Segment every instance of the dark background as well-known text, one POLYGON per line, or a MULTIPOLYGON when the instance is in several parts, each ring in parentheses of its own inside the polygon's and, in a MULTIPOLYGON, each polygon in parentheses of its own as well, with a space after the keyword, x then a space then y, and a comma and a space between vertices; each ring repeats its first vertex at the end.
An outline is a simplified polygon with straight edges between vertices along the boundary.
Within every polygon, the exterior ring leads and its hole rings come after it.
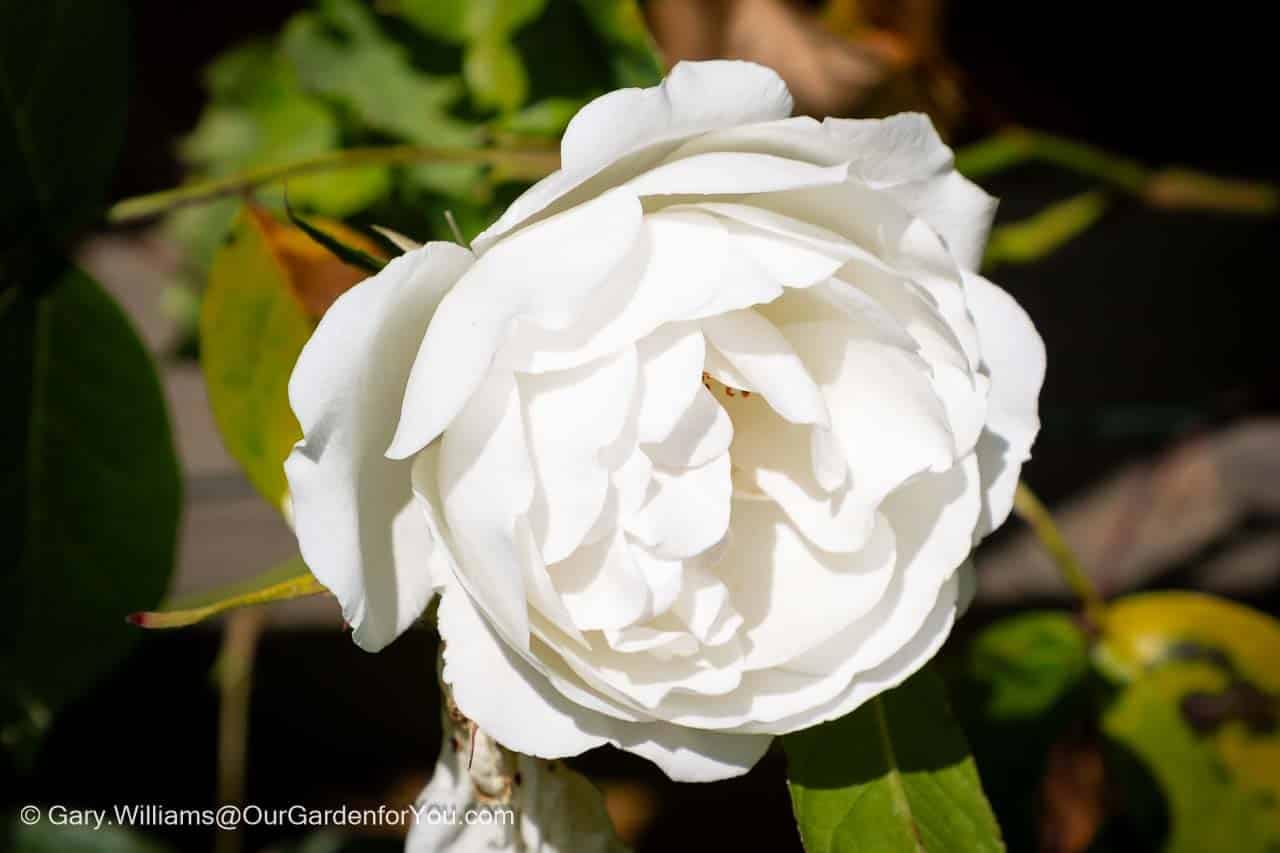
MULTIPOLYGON (((1049 374, 1042 401, 1044 431, 1025 476, 1050 502, 1078 491, 1118 465, 1227 420, 1277 410, 1275 291, 1280 250, 1276 220, 1203 213, 1163 213, 1121 202, 1093 229, 1039 265, 1003 268, 995 277, 1025 305, 1048 342, 1049 374)), ((1007 120, 1093 142, 1151 165, 1180 164, 1220 174, 1276 180, 1280 172, 1271 120, 1275 101, 1275 33, 1254 4, 1125 4, 1087 0, 1064 4, 953 2, 945 27, 947 51, 985 106, 1007 120)), ((376 657, 361 653, 343 635, 319 632, 276 633, 264 638, 258 658, 250 740, 248 801, 264 805, 375 803, 424 781, 439 743, 433 637, 413 632, 376 657)), ((195 808, 213 804, 216 706, 208 672, 218 645, 214 630, 145 635, 130 664, 56 719, 36 766, 14 800, 102 806, 140 801, 195 808)), ((253 34, 270 36, 301 3, 268 0, 182 3, 136 0, 134 7, 135 66, 127 143, 113 194, 118 197, 164 188, 180 180, 174 140, 192 127, 204 101, 199 72, 220 50, 253 34)), ((581 765, 605 777, 641 777, 660 787, 660 814, 641 849, 799 849, 777 760, 768 760, 743 780, 712 786, 670 786, 642 761, 608 752, 586 758, 581 765)), ((1086 187, 1082 180, 1049 167, 1023 167, 987 185, 1004 199, 1001 218, 1016 219, 1086 187)), ((209 835, 184 829, 166 834, 180 849, 209 849, 209 835)), ((248 834, 249 851, 289 830, 260 830, 248 834)), ((1274 595, 1257 602, 1274 612, 1274 595)))

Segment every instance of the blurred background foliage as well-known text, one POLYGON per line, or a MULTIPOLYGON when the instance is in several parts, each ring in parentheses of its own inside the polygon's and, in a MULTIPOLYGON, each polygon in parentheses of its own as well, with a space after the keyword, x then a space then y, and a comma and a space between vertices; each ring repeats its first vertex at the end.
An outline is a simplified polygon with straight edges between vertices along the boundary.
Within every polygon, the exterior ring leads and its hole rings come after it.
MULTIPOLYGON (((214 15, 134 2, 150 65, 130 69, 128 6, 99 0, 42 4, 0 0, 0 346, 5 393, 17 415, 0 420, 0 505, 7 600, 19 604, 0 632, 0 739, 6 760, 5 811, 28 802, 109 806, 125 798, 195 807, 224 801, 407 804, 419 791, 437 745, 434 635, 416 631, 374 659, 352 650, 328 601, 281 627, 241 605, 307 597, 319 591, 291 550, 187 573, 173 577, 182 506, 186 548, 218 554, 219 539, 250 539, 288 510, 280 464, 299 433, 284 392, 293 361, 329 303, 366 274, 338 244, 378 264, 405 240, 472 238, 536 177, 574 112, 598 93, 656 83, 673 60, 725 56, 766 62, 785 76, 803 113, 860 116, 923 109, 958 148, 958 167, 1006 200, 984 264, 1027 305, 1051 348, 1043 435, 1027 475, 1061 507, 1060 525, 1028 515, 1034 533, 1008 529, 978 556, 983 578, 974 610, 932 668, 883 700, 910 734, 899 748, 935 749, 949 760, 896 773, 864 746, 880 704, 789 742, 746 778, 715 786, 674 786, 630 758, 605 751, 577 762, 602 784, 618 832, 640 849, 799 849, 782 778, 790 771, 800 828, 846 816, 898 784, 921 813, 888 847, 967 815, 968 847, 996 844, 984 792, 1010 851, 1280 851, 1280 629, 1272 618, 1280 587, 1280 450, 1273 345, 1246 283, 1274 280, 1277 167, 1245 105, 1256 75, 1230 65, 1251 43, 1248 22, 1189 21, 1172 40, 1154 39, 1156 21, 1077 11, 1053 19, 1015 4, 752 0, 298 0, 214 15), (190 14, 187 27, 212 27, 218 48, 199 76, 204 98, 180 120, 151 108, 125 145, 125 174, 109 189, 126 118, 187 50, 162 24, 190 14), (81 268, 104 239, 129 250, 111 278, 124 281, 166 259, 148 289, 105 288, 81 268), (272 516, 229 516, 211 533, 191 520, 246 480, 272 516), (193 463, 198 408, 243 474, 210 476, 193 463), (148 637, 130 660, 138 625, 187 626, 228 610, 224 630, 148 637), (1194 591, 1140 591, 1158 585, 1244 590, 1253 608, 1194 591), (167 192, 107 208, 107 197, 161 189, 180 178, 182 207, 167 192), (870 781, 865 787, 822 783, 852 765, 870 781), (177 394, 198 352, 198 398, 177 394), (146 324, 166 304, 163 342, 146 324), (1053 78, 1038 55, 1064 58, 1053 78), (317 750, 329 751, 331 770, 315 770, 317 750), (942 683, 961 727, 948 723, 942 683)), ((205 831, 89 832, 0 826, 0 850, 264 849, 310 851, 398 849, 401 841, 273 828, 214 839, 205 831)))
MULTIPOLYGON (((275 166, 348 147, 395 143, 448 148, 540 143, 553 146, 574 113, 591 98, 620 87, 654 85, 662 76, 662 65, 636 5, 618 0, 401 0, 372 7, 357 0, 324 0, 288 19, 278 36, 234 46, 216 58, 204 74, 209 101, 193 131, 182 140, 179 149, 191 180, 220 177, 258 167, 275 166)), ((468 240, 495 218, 525 185, 478 165, 421 163, 345 169, 289 181, 290 203, 301 211, 383 225, 422 239, 452 239, 442 214, 450 210, 468 240)), ((168 223, 193 264, 197 284, 236 214, 236 199, 175 212, 168 223)), ((259 195, 264 203, 280 205, 279 192, 259 195)))

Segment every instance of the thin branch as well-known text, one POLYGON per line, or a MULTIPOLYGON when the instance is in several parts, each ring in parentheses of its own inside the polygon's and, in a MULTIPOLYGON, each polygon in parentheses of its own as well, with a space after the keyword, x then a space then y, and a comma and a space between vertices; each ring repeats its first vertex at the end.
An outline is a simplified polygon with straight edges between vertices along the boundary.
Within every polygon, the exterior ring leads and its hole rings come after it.
MULTIPOLYGON (((219 654, 214 670, 220 697, 218 730, 217 779, 218 801, 220 805, 238 805, 244 803, 249 713, 253 665, 258 639, 262 629, 264 616, 261 610, 245 609, 233 612, 227 619, 219 654)), ((215 847, 215 853, 239 853, 243 844, 239 828, 219 829, 215 847)))
POLYGON ((1177 168, 1153 169, 1127 158, 1094 146, 1046 133, 1020 128, 1013 128, 961 149, 956 156, 956 168, 970 178, 981 179, 1028 162, 1045 162, 1100 181, 1160 209, 1201 209, 1260 215, 1274 214, 1280 207, 1280 192, 1273 184, 1219 177, 1177 168))
POLYGON ((1021 481, 1017 487, 1014 500, 1014 510, 1030 527, 1057 567, 1065 581, 1082 603, 1086 619, 1094 628, 1101 629, 1105 620, 1106 605, 1104 601, 1068 543, 1062 535, 1049 511, 1032 491, 1021 481))
POLYGON ((344 149, 274 166, 261 167, 220 178, 198 182, 164 191, 122 200, 107 210, 107 223, 118 225, 150 218, 180 207, 245 193, 261 186, 304 175, 366 166, 420 163, 467 163, 493 166, 509 179, 534 179, 543 177, 559 168, 559 153, 552 149, 464 148, 442 148, 406 145, 344 149))
POLYGON ((1006 263, 1029 263, 1049 254, 1087 230, 1100 219, 1108 206, 1109 194, 1101 190, 1092 190, 1050 205, 1037 213, 1023 220, 998 226, 992 231, 983 260, 984 271, 1006 263))

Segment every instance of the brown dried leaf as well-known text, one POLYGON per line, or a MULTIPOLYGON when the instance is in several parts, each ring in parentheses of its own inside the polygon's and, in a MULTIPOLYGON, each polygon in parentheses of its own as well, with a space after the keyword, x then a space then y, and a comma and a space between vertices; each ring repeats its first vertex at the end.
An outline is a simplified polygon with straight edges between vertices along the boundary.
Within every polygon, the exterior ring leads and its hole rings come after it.
MULTIPOLYGON (((297 227, 277 220, 261 207, 251 207, 250 211, 258 223, 274 253, 287 273, 289 282, 310 317, 318 320, 338 296, 367 277, 368 273, 343 262, 297 227)), ((308 222, 343 243, 352 246, 380 259, 387 258, 383 249, 369 237, 337 221, 320 218, 308 218, 308 222)))

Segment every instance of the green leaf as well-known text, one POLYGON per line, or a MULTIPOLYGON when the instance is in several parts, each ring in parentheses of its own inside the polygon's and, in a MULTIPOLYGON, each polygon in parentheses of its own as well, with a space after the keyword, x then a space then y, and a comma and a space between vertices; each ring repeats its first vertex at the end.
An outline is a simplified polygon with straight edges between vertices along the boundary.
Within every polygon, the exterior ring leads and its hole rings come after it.
POLYGON ((543 99, 517 112, 503 116, 495 121, 495 128, 501 132, 519 136, 535 137, 546 139, 556 139, 561 136, 572 118, 586 103, 585 99, 564 97, 552 97, 543 99))
POLYGON ((648 30, 638 4, 633 0, 577 0, 606 47, 617 87, 644 87, 656 85, 662 80, 664 65, 655 43, 648 30))
POLYGON ((214 259, 200 315, 201 360, 214 417, 228 451, 244 468, 251 482, 272 505, 280 507, 287 490, 282 464, 302 432, 289 405, 287 387, 294 364, 312 330, 312 323, 289 279, 288 271, 268 237, 269 217, 261 210, 249 207, 240 217, 214 259))
POLYGON ((165 603, 160 609, 129 614, 128 622, 144 628, 164 629, 189 626, 229 610, 321 594, 327 591, 310 572, 300 557, 294 557, 277 566, 250 579, 205 591, 197 595, 165 603))
POLYGON ((1083 632, 1071 615, 1061 612, 1029 612, 1004 619, 985 628, 967 646, 964 658, 964 689, 973 693, 983 718, 998 721, 1037 718, 1047 713, 1081 681, 1088 669, 1088 642, 1083 632))
POLYGON ((1088 676, 1089 652, 1086 636, 1071 615, 1059 612, 1029 612, 1001 620, 983 629, 963 647, 961 653, 944 662, 954 706, 976 755, 981 758, 987 794, 1000 820, 1002 831, 1011 849, 1034 849, 1038 842, 1038 805, 1050 749, 1072 722, 1090 713, 1086 692, 1080 689, 1088 676))
POLYGON ((1071 198, 1054 203, 1024 220, 1002 225, 993 230, 983 261, 984 267, 988 269, 1007 263, 1030 263, 1045 257, 1084 232, 1101 219, 1109 203, 1107 193, 1100 191, 1087 191, 1071 198))
MULTIPOLYGON (((267 45, 253 43, 233 50, 218 59, 206 74, 206 84, 215 97, 193 131, 183 140, 180 150, 183 160, 204 177, 218 177, 257 167, 276 165, 335 150, 341 146, 340 126, 330 106, 302 89, 293 70, 281 56, 267 45)), ((315 176, 305 176, 291 182, 290 190, 294 203, 334 216, 345 216, 362 210, 390 189, 390 172, 384 167, 368 167, 315 176)), ((215 240, 226 234, 225 228, 213 231, 215 240)))
POLYGON ((429 36, 453 43, 464 44, 482 38, 504 38, 541 13, 548 0, 403 0, 397 5, 400 15, 429 36))
POLYGON ((304 89, 333 100, 351 112, 360 125, 417 144, 439 146, 473 145, 480 140, 472 128, 449 115, 448 109, 466 93, 460 77, 431 75, 414 68, 404 47, 381 34, 366 9, 348 0, 331 0, 321 6, 323 13, 302 13, 291 19, 282 37, 282 49, 291 62, 304 89))
POLYGON ((783 737, 793 807, 807 853, 844 853, 848 851, 1003 851, 999 827, 983 794, 977 771, 960 728, 950 713, 941 680, 926 670, 838 720, 783 737))
POLYGON ((1164 849, 1168 853, 1199 853, 1210 850, 1229 850, 1233 853, 1275 851, 1280 845, 1280 738, 1275 731, 1255 731, 1242 721, 1225 722, 1215 734, 1198 734, 1188 722, 1184 704, 1189 696, 1219 694, 1232 684, 1233 675, 1210 660, 1185 660, 1165 664, 1150 670, 1129 685, 1103 717, 1103 731, 1114 743, 1131 754, 1155 779, 1166 799, 1170 825, 1164 849))
POLYGON ((35 711, 53 709, 70 700, 114 668, 137 637, 123 622, 123 614, 155 605, 166 588, 174 562, 180 501, 180 477, 162 391, 152 360, 121 311, 97 283, 73 267, 51 259, 41 278, 0 295, 0 387, 5 388, 5 417, 0 420, 0 562, 6 567, 0 592, 8 610, 0 636, 0 683, 17 695, 19 705, 35 711))
POLYGON ((0 155, 0 252, 27 240, 32 230, 41 229, 51 240, 59 241, 97 216, 123 138, 124 110, 127 92, 129 36, 126 4, 103 2, 0 0, 0 155))
POLYGON ((490 37, 478 40, 470 45, 465 55, 463 67, 464 76, 476 105, 483 109, 492 109, 502 112, 510 112, 521 106, 527 97, 529 83, 522 59, 510 43, 504 39, 490 37))
POLYGON ((72 826, 51 824, 46 820, 29 826, 11 818, 10 835, 4 848, 15 853, 167 853, 172 849, 161 842, 120 827, 107 825, 97 828, 93 826, 72 826))
POLYGON ((286 196, 286 212, 290 221, 317 243, 343 262, 371 274, 375 274, 386 265, 386 261, 377 258, 360 248, 344 242, 340 239, 309 223, 299 217, 289 204, 286 196))

